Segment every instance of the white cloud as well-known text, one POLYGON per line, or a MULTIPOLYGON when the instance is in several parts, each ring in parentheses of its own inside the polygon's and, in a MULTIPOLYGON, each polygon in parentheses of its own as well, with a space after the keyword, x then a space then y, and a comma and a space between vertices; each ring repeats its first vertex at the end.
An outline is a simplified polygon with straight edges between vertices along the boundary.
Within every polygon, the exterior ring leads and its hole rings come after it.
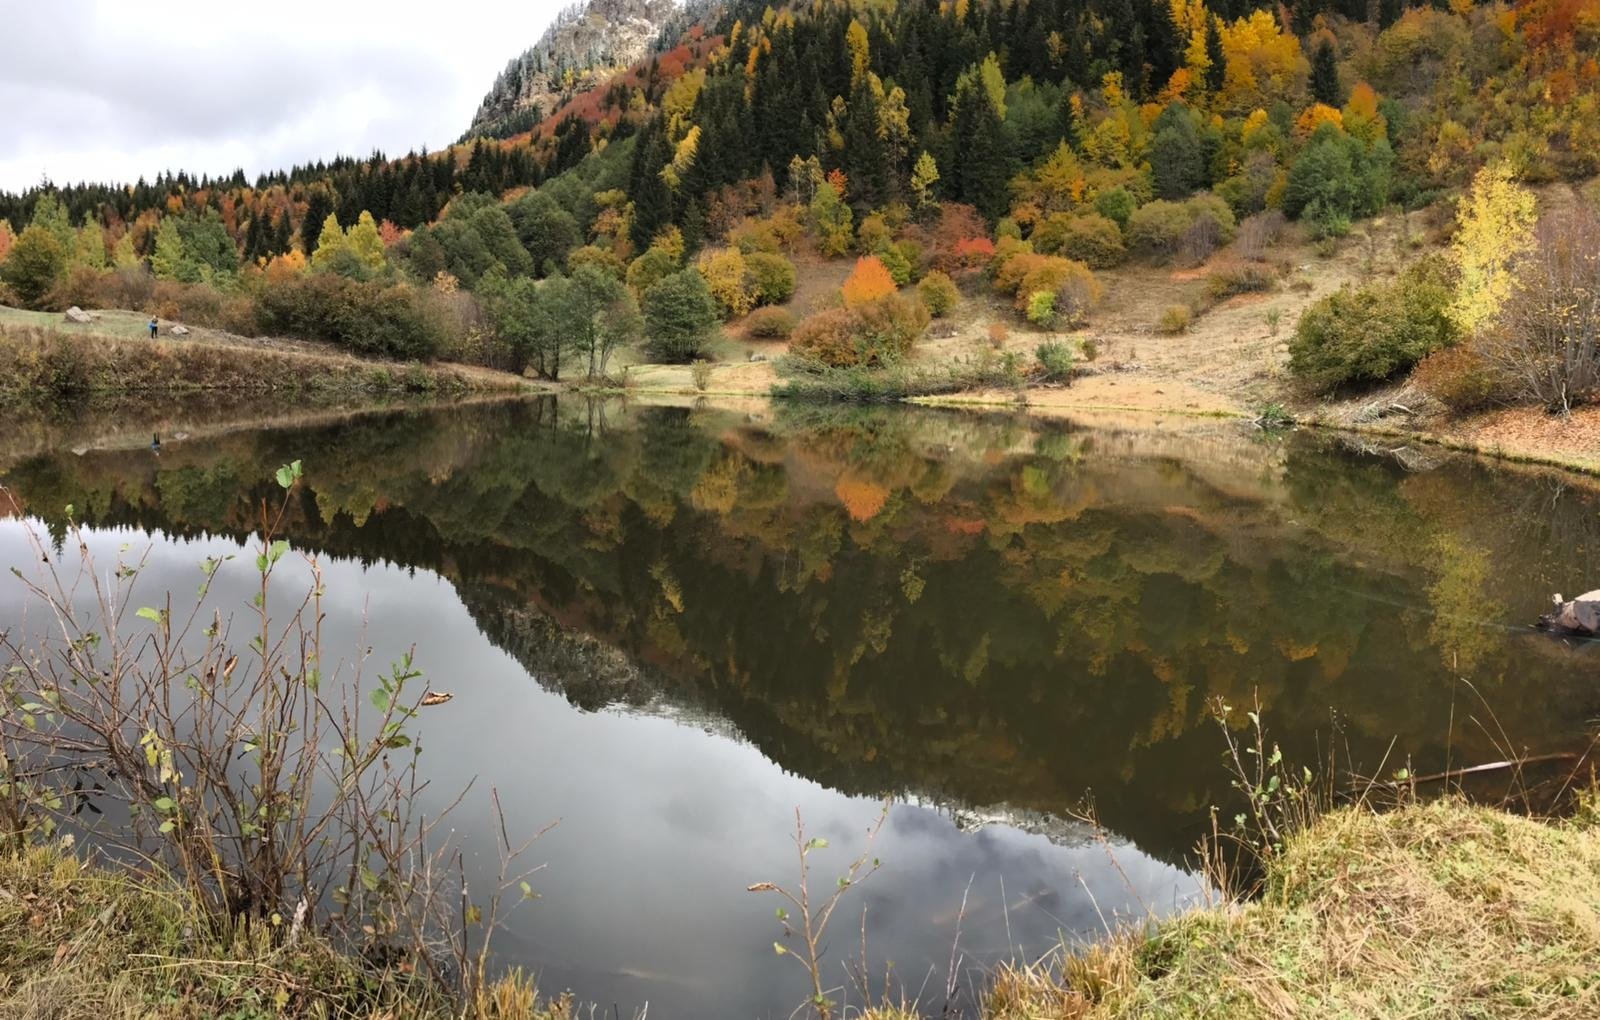
POLYGON ((564 4, 561 0, 516 3, 505 0, 277 0, 272 4, 197 5, 187 0, 0 0, 0 190, 21 190, 47 176, 56 182, 130 181, 169 170, 220 175, 241 167, 250 175, 343 154, 365 156, 376 148, 395 155, 423 145, 436 150, 454 141, 468 125, 477 104, 505 63, 535 40, 564 4))

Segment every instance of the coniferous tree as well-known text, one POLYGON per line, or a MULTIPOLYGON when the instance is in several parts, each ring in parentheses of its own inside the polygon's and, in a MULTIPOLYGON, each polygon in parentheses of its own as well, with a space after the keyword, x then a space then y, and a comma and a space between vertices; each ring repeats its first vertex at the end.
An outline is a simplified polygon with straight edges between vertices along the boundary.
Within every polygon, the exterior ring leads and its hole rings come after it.
POLYGON ((1333 107, 1341 106, 1341 100, 1336 56, 1332 43, 1324 37, 1313 52, 1311 71, 1310 87, 1313 98, 1317 101, 1333 107))
POLYGON ((951 101, 952 115, 951 189, 956 197, 973 205, 988 218, 997 219, 1005 213, 1010 172, 1004 128, 1004 82, 995 56, 991 53, 982 63, 970 66, 959 78, 951 101))
POLYGON ((301 249, 308 259, 315 254, 323 226, 328 217, 334 214, 333 201, 322 188, 314 188, 308 196, 307 211, 301 225, 301 249))
POLYGON ((1225 83, 1226 67, 1226 58, 1222 43, 1219 19, 1214 16, 1207 19, 1205 45, 1208 62, 1205 86, 1214 95, 1220 93, 1225 83))

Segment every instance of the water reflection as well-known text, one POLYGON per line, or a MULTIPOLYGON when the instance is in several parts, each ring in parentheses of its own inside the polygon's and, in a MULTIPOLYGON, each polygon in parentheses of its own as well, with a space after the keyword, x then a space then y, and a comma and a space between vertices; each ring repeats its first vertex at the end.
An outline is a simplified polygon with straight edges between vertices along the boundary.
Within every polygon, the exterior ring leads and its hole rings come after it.
MULTIPOLYGON (((1424 471, 1305 438, 1263 445, 1224 428, 1202 438, 1141 429, 1093 430, 922 412, 797 411, 759 421, 734 413, 539 402, 372 415, 329 424, 226 432, 150 451, 51 451, 18 461, 2 478, 24 512, 59 527, 68 503, 94 528, 158 532, 149 585, 188 591, 196 562, 247 535, 277 464, 302 457, 307 477, 287 527, 296 547, 329 555, 330 631, 389 656, 415 642, 423 670, 459 697, 426 717, 428 748, 446 790, 475 774, 500 788, 513 817, 564 820, 539 848, 551 866, 503 948, 590 999, 681 1014, 787 1015, 802 986, 771 953, 772 903, 743 893, 748 881, 791 878, 787 830, 795 805, 840 848, 858 845, 882 793, 902 796, 878 851, 890 865, 864 889, 876 960, 893 959, 913 992, 932 967, 941 988, 962 892, 973 883, 962 948, 980 960, 1043 948, 1062 931, 1092 935, 1102 910, 1165 909, 1195 891, 1180 869, 1212 806, 1230 803, 1208 700, 1262 701, 1273 735, 1302 760, 1336 739, 1367 767, 1408 758, 1419 771, 1577 740, 1598 702, 1595 656, 1525 631, 1551 591, 1582 589, 1600 574, 1600 499, 1554 475, 1495 471, 1459 458, 1424 471), (1086 797, 1125 846, 1115 867, 1069 818, 1086 797)), ((0 530, 0 556, 9 565, 26 556, 13 523, 0 530)), ((0 621, 17 618, 16 590, 0 588, 0 621)), ((457 824, 489 829, 469 805, 457 824)), ((249 576, 226 577, 244 604, 249 576)))

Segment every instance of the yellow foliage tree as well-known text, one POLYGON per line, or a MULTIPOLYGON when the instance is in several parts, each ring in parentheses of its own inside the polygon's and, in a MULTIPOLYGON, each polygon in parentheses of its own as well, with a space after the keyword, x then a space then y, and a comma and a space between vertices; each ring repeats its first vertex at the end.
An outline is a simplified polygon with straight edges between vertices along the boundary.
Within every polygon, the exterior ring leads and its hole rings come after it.
POLYGON ((846 33, 846 43, 851 55, 851 80, 853 85, 867 70, 870 63, 869 41, 867 31, 859 20, 852 19, 846 33))
POLYGON ((317 242, 317 247, 312 258, 312 265, 318 269, 331 264, 336 256, 348 246, 348 237, 338 222, 336 214, 330 212, 325 220, 317 242))
POLYGON ((708 288, 727 319, 738 318, 748 314, 755 302, 755 290, 742 253, 737 248, 730 247, 704 252, 697 261, 697 267, 707 284, 708 288))
POLYGON ((893 294, 897 289, 893 276, 883 262, 875 256, 865 256, 858 259, 854 268, 842 286, 841 293, 846 307, 857 307, 893 294))
POLYGON ((1309 66, 1296 36, 1284 30, 1276 15, 1266 10, 1258 10, 1220 29, 1225 63, 1222 100, 1226 107, 1241 110, 1267 106, 1286 95, 1296 95, 1302 91, 1309 73, 1309 66))
POLYGON ((1296 119, 1295 134, 1301 138, 1310 138, 1323 124, 1332 124, 1343 129, 1344 123, 1341 111, 1320 102, 1311 105, 1296 119))
POLYGON ((377 224, 370 212, 363 210, 360 214, 356 225, 352 227, 346 236, 346 244, 363 266, 374 272, 381 272, 387 265, 386 251, 381 233, 377 224))
POLYGON ((1502 161, 1479 170, 1467 195, 1459 201, 1457 213, 1458 228, 1450 250, 1459 274, 1456 295, 1449 309, 1450 316, 1465 335, 1471 336, 1494 318, 1513 288, 1512 263, 1532 246, 1537 204, 1533 193, 1516 182, 1511 166, 1502 161))

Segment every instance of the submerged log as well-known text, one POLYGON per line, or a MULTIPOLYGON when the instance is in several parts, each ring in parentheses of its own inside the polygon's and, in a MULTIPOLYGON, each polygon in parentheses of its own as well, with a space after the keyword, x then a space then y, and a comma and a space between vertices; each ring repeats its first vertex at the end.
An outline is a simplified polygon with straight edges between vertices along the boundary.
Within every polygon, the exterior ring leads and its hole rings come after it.
POLYGON ((1554 611, 1540 617, 1539 624, 1540 629, 1567 636, 1600 637, 1600 588, 1567 601, 1559 594, 1553 595, 1554 611))

